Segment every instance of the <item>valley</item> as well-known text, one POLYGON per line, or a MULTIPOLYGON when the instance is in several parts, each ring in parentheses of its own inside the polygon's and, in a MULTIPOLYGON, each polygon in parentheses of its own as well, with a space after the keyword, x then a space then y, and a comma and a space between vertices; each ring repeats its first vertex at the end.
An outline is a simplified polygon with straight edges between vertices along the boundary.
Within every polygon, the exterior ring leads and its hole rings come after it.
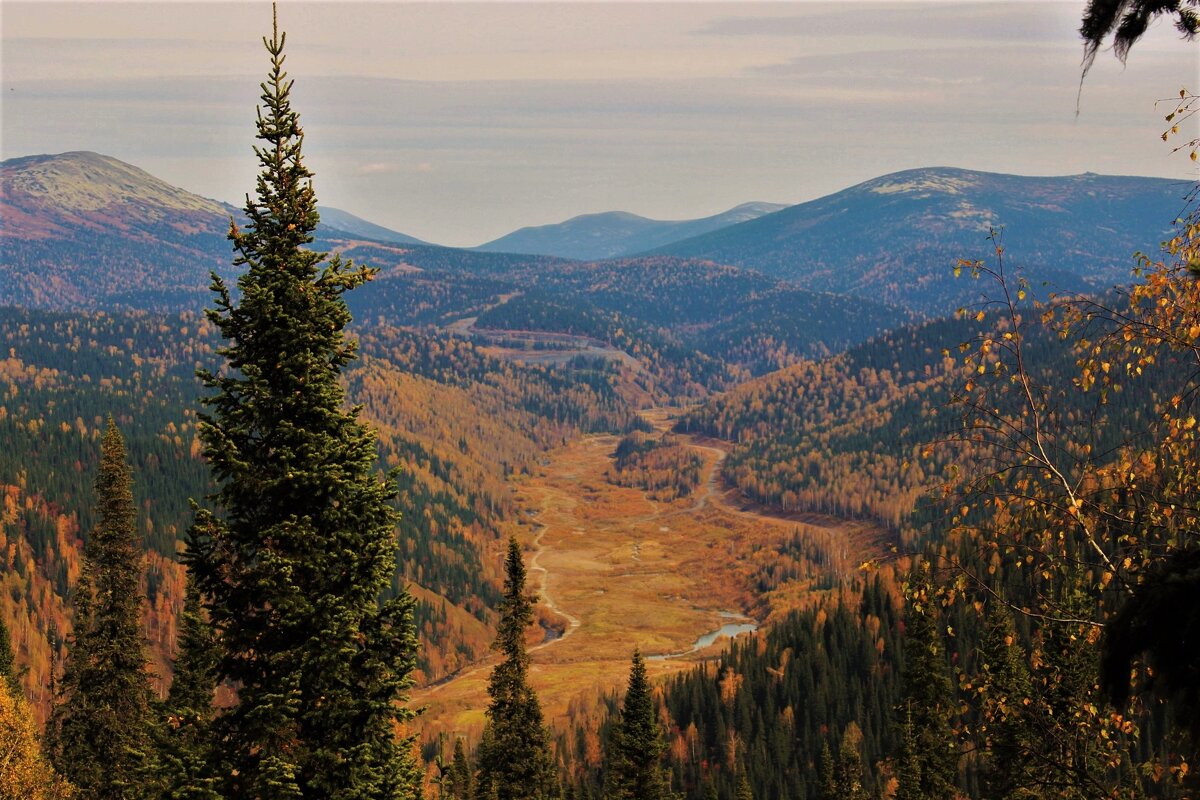
MULTIPOLYGON (((750 579, 784 541, 799 537, 825 552, 831 572, 850 578, 858 561, 884 552, 885 535, 869 525, 807 514, 807 521, 747 509, 719 478, 726 446, 698 436, 687 438, 687 446, 704 456, 704 478, 693 495, 666 502, 652 500, 641 490, 612 485, 605 476, 620 437, 593 433, 548 453, 529 477, 517 481, 516 490, 531 587, 539 598, 537 637, 528 640, 532 663, 530 679, 555 730, 564 730, 606 693, 617 689, 627 677, 630 654, 636 646, 646 656, 651 674, 660 677, 686 669, 719 653, 729 639, 719 633, 744 633, 761 623, 767 625, 799 606, 815 602, 822 590, 792 584, 773 598, 758 597, 750 579)), ((457 732, 473 738, 482 727, 489 667, 484 663, 414 693, 412 706, 425 708, 421 722, 424 740, 457 732)), ((655 408, 642 413, 660 434, 673 424, 679 409, 655 408)))

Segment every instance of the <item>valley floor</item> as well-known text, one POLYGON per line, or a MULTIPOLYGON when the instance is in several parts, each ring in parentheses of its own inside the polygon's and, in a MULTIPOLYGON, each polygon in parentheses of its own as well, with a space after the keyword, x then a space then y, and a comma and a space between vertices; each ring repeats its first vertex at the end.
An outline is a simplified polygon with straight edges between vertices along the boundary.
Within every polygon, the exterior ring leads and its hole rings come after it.
MULTIPOLYGON (((540 695, 549 723, 559 728, 581 710, 592 710, 596 697, 624 685, 635 646, 648 656, 652 678, 685 668, 720 651, 726 640, 693 650, 699 638, 753 615, 770 619, 802 601, 810 588, 792 586, 786 598, 761 598, 750 593, 748 576, 771 554, 771 543, 796 535, 811 536, 839 552, 830 554, 831 570, 846 569, 876 550, 881 537, 866 525, 817 517, 785 518, 745 508, 720 484, 720 465, 726 454, 722 443, 696 439, 688 441, 705 459, 705 478, 693 494, 670 503, 651 500, 640 490, 614 486, 604 478, 619 437, 593 434, 550 453, 540 470, 516 487, 528 521, 523 530, 530 589, 540 594, 539 616, 551 630, 542 642, 531 641, 531 682, 540 695)), ((441 733, 476 736, 483 722, 490 660, 415 693, 412 705, 427 707, 419 725, 426 740, 441 733)), ((670 412, 656 409, 646 415, 660 429, 670 424, 670 412)))

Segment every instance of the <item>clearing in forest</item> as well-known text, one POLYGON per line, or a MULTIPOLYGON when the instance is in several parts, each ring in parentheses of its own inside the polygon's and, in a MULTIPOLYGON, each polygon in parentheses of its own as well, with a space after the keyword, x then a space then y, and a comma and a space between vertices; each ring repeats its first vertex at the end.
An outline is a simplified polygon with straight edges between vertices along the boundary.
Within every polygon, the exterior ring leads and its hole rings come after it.
MULTIPOLYGON (((620 437, 592 434, 552 452, 539 469, 516 488, 524 514, 523 532, 530 590, 541 595, 538 616, 547 630, 531 632, 531 683, 539 693, 550 725, 560 729, 577 711, 595 708, 595 697, 625 684, 633 647, 641 647, 653 677, 685 668, 720 651, 727 639, 694 650, 701 637, 752 616, 764 623, 795 606, 812 602, 814 588, 849 570, 878 547, 878 533, 865 525, 814 517, 783 519, 740 507, 734 494, 723 489, 718 472, 725 453, 718 442, 687 440, 704 458, 704 476, 693 493, 668 503, 649 499, 643 490, 612 485, 605 476, 620 437), (800 541, 823 554, 806 579, 793 580, 764 596, 755 592, 763 569, 769 569, 784 541, 800 541)), ((414 694, 413 706, 427 706, 420 725, 427 740, 443 732, 477 736, 484 718, 491 660, 414 694)), ((668 412, 656 411, 646 415, 660 430, 670 423, 668 412)))

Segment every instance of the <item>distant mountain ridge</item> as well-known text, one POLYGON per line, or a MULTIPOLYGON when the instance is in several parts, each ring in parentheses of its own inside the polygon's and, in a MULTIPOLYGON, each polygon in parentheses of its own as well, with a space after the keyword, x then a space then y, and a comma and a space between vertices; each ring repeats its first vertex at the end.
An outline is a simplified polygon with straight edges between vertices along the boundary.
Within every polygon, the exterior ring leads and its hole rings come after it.
POLYGON ((1064 290, 1092 290, 1128 280, 1134 251, 1153 252, 1169 235, 1173 221, 1183 208, 1190 183, 1166 179, 1087 174, 1063 177, 1027 177, 939 167, 910 170, 880 177, 839 192, 739 224, 654 249, 655 254, 706 258, 725 264, 756 269, 812 289, 868 297, 931 313, 945 313, 977 294, 977 288, 951 279, 952 266, 958 258, 979 259, 991 257, 988 229, 1001 229, 1008 266, 1024 268, 1034 283, 1045 280, 1064 290))
MULTIPOLYGON (((1032 178, 947 168, 929 168, 886 175, 823 198, 763 214, 774 206, 753 203, 703 220, 663 223, 622 213, 593 215, 529 236, 560 236, 574 228, 583 242, 637 247, 720 221, 734 224, 651 249, 653 254, 754 270, 812 292, 851 296, 922 315, 940 316, 977 299, 990 288, 968 279, 954 281, 951 270, 958 258, 991 258, 988 228, 1001 228, 1008 267, 1023 269, 1038 290, 1044 280, 1060 291, 1093 291, 1128 280, 1134 251, 1153 252, 1169 234, 1190 184, 1166 179, 1085 175, 1055 178, 1032 178)), ((138 308, 152 310, 199 310, 208 301, 209 271, 233 278, 232 249, 226 236, 233 207, 189 193, 113 157, 78 152, 11 159, 0 165, 0 296, 6 304, 57 309, 138 308)), ((436 247, 330 207, 325 208, 313 247, 333 251, 384 270, 373 292, 401 291, 386 278, 423 269, 439 276, 426 281, 425 309, 453 315, 455 299, 445 276, 475 276, 474 280, 537 285, 572 262, 561 257, 436 247)), ((621 269, 630 275, 655 268, 643 252, 621 269)), ((784 304, 773 312, 780 321, 788 314, 784 304)))
MULTIPOLYGON (((198 297, 206 296, 209 272, 232 276, 232 248, 227 237, 231 217, 240 219, 242 212, 233 206, 193 194, 118 159, 92 152, 79 151, 8 159, 0 165, 0 288, 5 303, 48 308, 89 308, 111 306, 166 308, 200 307, 198 297)), ((360 239, 415 244, 419 241, 334 208, 322 208, 317 245, 340 249, 360 239)))
POLYGON ((651 219, 627 212, 616 211, 581 215, 560 223, 522 228, 474 249, 487 252, 505 252, 555 256, 583 260, 598 260, 622 257, 660 247, 781 210, 785 205, 760 202, 747 202, 721 213, 700 219, 673 221, 651 219))
POLYGON ((210 269, 229 275, 232 250, 226 238, 231 210, 228 206, 175 187, 138 168, 111 157, 89 152, 71 152, 11 159, 0 164, 0 291, 8 304, 60 308, 93 308, 122 293, 135 297, 151 291, 160 296, 175 296, 203 285, 210 269))
POLYGON ((318 209, 322 226, 369 239, 388 243, 435 246, 427 242, 366 220, 343 210, 319 204, 318 209))

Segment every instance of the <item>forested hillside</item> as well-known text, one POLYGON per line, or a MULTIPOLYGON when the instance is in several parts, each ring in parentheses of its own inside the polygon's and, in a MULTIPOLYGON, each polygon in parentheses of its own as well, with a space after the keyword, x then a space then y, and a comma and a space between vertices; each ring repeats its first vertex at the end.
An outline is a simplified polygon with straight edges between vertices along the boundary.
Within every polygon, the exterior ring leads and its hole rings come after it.
MULTIPOLYGON (((903 786, 928 780, 937 796, 952 796, 956 786, 973 797, 994 797, 1017 789, 1048 797, 1061 785, 1067 797, 1188 796, 1190 745, 1170 732, 1180 710, 1191 707, 1177 689, 1142 695, 1138 704, 1103 712, 1112 680, 1129 691, 1129 677, 1105 672, 1097 644, 1112 653, 1125 625, 1147 626, 1114 609, 1150 602, 1169 563, 1193 548, 1194 507, 1184 500, 1194 483, 1195 280, 1181 264, 1142 263, 1152 277, 1131 292, 1036 307, 1021 305, 997 258, 993 265, 974 264, 998 296, 994 309, 893 332, 825 362, 801 365, 744 385, 684 417, 678 428, 735 440, 725 474, 747 497, 788 510, 863 516, 899 533, 898 564, 912 570, 901 584, 905 591, 903 677, 889 697, 892 756, 883 773, 873 772, 881 763, 856 754, 872 737, 838 743, 836 729, 797 733, 814 754, 823 741, 832 756, 809 756, 807 774, 820 782, 797 795, 772 785, 770 777, 751 781, 759 797, 877 796, 887 786, 870 784, 881 774, 903 786)), ((703 709, 694 691, 671 685, 664 703, 703 709)), ((772 735, 756 731, 743 748, 748 766, 772 735)), ((1170 647, 1154 637, 1177 635, 1138 628, 1139 647, 1170 647)), ((1171 243, 1169 253, 1188 252, 1195 226, 1171 243)), ((1193 658, 1181 653, 1157 656, 1176 670, 1193 658)), ((723 683, 712 676, 707 691, 720 697, 723 683)), ((1133 659, 1118 649, 1125 670, 1133 659)), ((743 721, 739 733, 757 729, 743 721)))
MULTIPOLYGON (((184 588, 176 559, 180 537, 190 521, 189 498, 200 500, 211 490, 196 438, 197 367, 212 363, 215 340, 209 322, 191 315, 123 314, 62 314, 10 309, 0 312, 0 340, 7 355, 0 363, 0 436, 0 481, 6 493, 3 533, 10 552, 4 608, 30 691, 42 711, 53 649, 59 659, 72 626, 63 602, 79 576, 79 554, 85 532, 93 526, 92 482, 102 422, 110 410, 125 430, 134 473, 140 535, 151 554, 146 568, 147 622, 159 675, 164 676, 184 588)), ((381 464, 400 468, 400 580, 413 580, 422 590, 416 615, 424 643, 420 664, 427 680, 443 676, 485 653, 497 595, 498 573, 491 560, 497 537, 516 514, 507 477, 528 467, 542 451, 582 432, 627 430, 635 417, 614 388, 610 372, 528 367, 489 358, 461 338, 434 338, 408 330, 377 326, 362 334, 362 359, 346 376, 347 387, 381 434, 381 464)))
MULTIPOLYGON (((906 545, 940 513, 929 504, 933 491, 948 481, 947 468, 974 469, 996 456, 969 446, 939 447, 937 443, 970 438, 963 410, 954 403, 971 381, 976 366, 962 362, 961 347, 982 337, 1002 338, 1012 327, 992 313, 983 318, 967 315, 896 330, 830 359, 800 364, 738 387, 685 415, 678 428, 729 440, 737 444, 725 464, 725 478, 750 499, 789 511, 807 511, 874 520, 901 535, 906 545)), ((1169 356, 1137 378, 1136 394, 1117 393, 1102 399, 1073 391, 1058 378, 1074 370, 1077 348, 1036 318, 1041 312, 1028 307, 1023 335, 1024 355, 1033 383, 1049 393, 1055 417, 1078 438, 1074 446, 1104 454, 1139 438, 1153 421, 1146 398, 1163 398, 1177 362, 1169 356)))
MULTIPOLYGON (((879 796, 892 779, 887 757, 896 747, 892 710, 899 697, 902 662, 902 627, 894 598, 886 588, 891 579, 877 577, 849 582, 814 609, 797 610, 780 618, 765 635, 733 644, 720 657, 666 681, 656 693, 660 704, 660 722, 666 731, 666 761, 673 787, 686 798, 737 797, 742 785, 763 799, 841 797, 849 794, 829 794, 856 784, 865 796, 879 796)), ((607 765, 588 742, 610 738, 618 698, 609 697, 595 731, 584 724, 561 744, 574 790, 581 796, 602 796, 607 765)))
POLYGON ((649 325, 662 327, 688 346, 756 375, 806 359, 829 355, 912 319, 904 310, 869 301, 802 289, 796 284, 772 278, 756 271, 733 268, 706 260, 656 257, 581 265, 563 265, 538 277, 538 289, 637 319, 649 325))

